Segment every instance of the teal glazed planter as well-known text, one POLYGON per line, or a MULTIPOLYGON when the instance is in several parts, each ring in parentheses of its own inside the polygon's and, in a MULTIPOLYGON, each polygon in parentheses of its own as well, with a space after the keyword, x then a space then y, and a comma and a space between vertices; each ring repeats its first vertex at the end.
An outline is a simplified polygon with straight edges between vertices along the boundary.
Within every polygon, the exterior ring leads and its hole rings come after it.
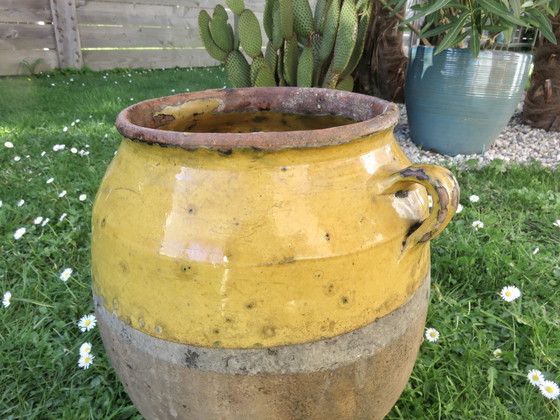
POLYGON ((507 124, 521 99, 532 58, 529 54, 504 51, 481 51, 477 58, 473 58, 469 50, 447 49, 436 55, 434 47, 412 47, 409 59, 406 82, 406 106, 411 137, 414 143, 426 149, 430 149, 446 155, 471 154, 485 153, 507 124))

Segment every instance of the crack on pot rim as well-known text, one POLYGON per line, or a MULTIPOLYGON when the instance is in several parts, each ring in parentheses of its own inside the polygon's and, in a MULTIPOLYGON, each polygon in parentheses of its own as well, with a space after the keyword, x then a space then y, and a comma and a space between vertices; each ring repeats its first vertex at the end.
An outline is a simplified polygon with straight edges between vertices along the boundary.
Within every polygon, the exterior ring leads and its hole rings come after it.
POLYGON ((399 112, 397 105, 379 98, 362 94, 321 88, 275 87, 245 88, 219 89, 185 93, 146 100, 130 106, 120 112, 116 120, 116 128, 123 137, 147 144, 157 144, 161 146, 182 148, 188 150, 206 149, 222 151, 230 151, 234 149, 249 149, 271 151, 286 149, 311 148, 339 145, 394 129, 398 122, 399 112), (324 111, 306 115, 338 115, 358 121, 345 125, 319 129, 305 130, 241 133, 206 133, 173 131, 147 127, 153 119, 154 114, 169 106, 179 106, 188 102, 200 100, 215 100, 221 102, 213 109, 219 112, 238 112, 264 109, 261 104, 266 103, 268 110, 301 114, 307 114, 303 111, 317 110, 324 111), (235 108, 240 103, 244 109, 235 108), (304 108, 298 112, 298 106, 304 108))

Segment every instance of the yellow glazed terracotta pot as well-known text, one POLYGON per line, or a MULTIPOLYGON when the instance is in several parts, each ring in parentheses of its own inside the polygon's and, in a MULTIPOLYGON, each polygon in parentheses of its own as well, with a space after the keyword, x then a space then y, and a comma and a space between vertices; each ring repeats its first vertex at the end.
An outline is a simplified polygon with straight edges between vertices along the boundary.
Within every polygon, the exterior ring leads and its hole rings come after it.
POLYGON ((372 97, 341 91, 287 87, 217 90, 171 96, 142 102, 123 110, 116 122, 123 141, 101 184, 93 209, 92 263, 94 300, 103 341, 112 363, 133 402, 147 419, 381 419, 393 406, 407 382, 422 339, 429 294, 430 260, 429 241, 439 234, 455 213, 460 189, 450 171, 436 166, 411 164, 397 144, 392 131, 398 120, 397 105, 372 97), (427 192, 434 198, 429 212, 427 192))

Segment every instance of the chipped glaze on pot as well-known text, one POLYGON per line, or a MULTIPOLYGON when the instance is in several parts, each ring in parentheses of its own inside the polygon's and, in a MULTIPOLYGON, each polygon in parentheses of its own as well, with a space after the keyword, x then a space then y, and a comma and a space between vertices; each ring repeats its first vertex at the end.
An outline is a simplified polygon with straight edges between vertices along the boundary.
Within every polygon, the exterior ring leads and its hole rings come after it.
MULTIPOLYGON (((319 359, 317 369, 348 376, 344 369, 363 363, 372 378, 384 362, 405 373, 392 385, 381 386, 377 392, 394 388, 388 397, 376 396, 383 406, 368 397, 346 415, 330 406, 313 418, 357 418, 356 413, 373 413, 372 403, 377 405, 375 418, 381 418, 392 407, 408 378, 422 337, 429 285, 429 240, 437 236, 451 219, 458 202, 458 185, 449 171, 432 165, 411 165, 395 141, 392 131, 398 120, 397 106, 373 97, 331 90, 298 88, 251 88, 197 92, 146 101, 125 109, 117 118, 117 127, 124 139, 102 182, 94 204, 92 248, 93 290, 105 346, 128 392, 145 415, 157 418, 170 406, 185 418, 260 416, 249 407, 256 397, 246 396, 244 411, 230 400, 220 402, 223 411, 192 411, 198 400, 215 397, 216 380, 224 386, 244 372, 257 383, 262 380, 271 386, 285 374, 285 364, 276 359, 277 348, 319 359), (289 131, 269 115, 276 113, 344 117, 344 124, 321 129, 289 131), (334 361, 308 343, 342 343, 349 334, 358 334, 373 351, 358 351, 355 358, 342 350, 334 361), (196 121, 241 112, 238 127, 224 133, 196 132, 196 121), (213 369, 207 361, 232 358, 231 351, 239 356, 245 370, 232 374, 227 366, 213 369), (158 357, 160 346, 179 346, 178 354, 213 354, 193 365, 190 357, 158 357), (371 345, 383 321, 399 334, 387 342, 371 345), (145 402, 146 383, 153 381, 167 390, 167 398, 154 391, 153 403, 145 402), (181 389, 173 399, 169 390, 191 379, 208 392, 181 389), (122 358, 130 357, 138 361, 133 373, 122 358), (246 357, 253 352, 268 354, 273 360, 246 357), (258 110, 248 129, 242 117, 258 110), (428 211, 426 191, 433 195, 433 209, 428 211), (397 315, 409 306, 408 317, 397 315), (159 376, 157 366, 169 373, 159 376), (271 368, 258 367, 259 360, 271 368)), ((295 387, 302 392, 320 377, 304 366, 293 372, 295 387)), ((283 404, 283 398, 271 393, 266 405, 283 404)), ((302 393, 299 403, 284 401, 301 406, 307 397, 302 393)), ((280 415, 260 418, 297 418, 280 415)))

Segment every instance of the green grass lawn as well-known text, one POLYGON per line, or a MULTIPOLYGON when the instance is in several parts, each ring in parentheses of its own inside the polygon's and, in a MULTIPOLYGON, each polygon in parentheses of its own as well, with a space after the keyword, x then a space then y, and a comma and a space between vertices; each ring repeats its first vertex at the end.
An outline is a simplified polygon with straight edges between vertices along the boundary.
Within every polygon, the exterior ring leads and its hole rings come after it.
MULTIPOLYGON (((141 100, 183 92, 222 87, 228 83, 221 68, 154 71, 73 72, 46 74, 35 77, 0 78, 0 274, 0 293, 11 292, 10 305, 0 307, 0 419, 140 419, 108 362, 96 327, 82 332, 77 323, 93 311, 90 288, 89 247, 91 205, 101 179, 120 142, 113 122, 120 109, 141 100), (81 345, 91 343, 92 365, 86 370, 78 366, 81 345)), ((560 382, 560 226, 554 226, 560 215, 559 172, 534 165, 524 167, 497 162, 480 170, 454 170, 462 187, 462 210, 432 246, 432 301, 426 325, 440 331, 439 341, 423 343, 411 380, 388 419, 560 419, 560 399, 548 400, 528 381, 527 372, 538 368, 547 380, 560 382), (509 303, 499 296, 504 286, 520 288, 521 297, 509 303), (472 224, 479 220, 485 225, 477 230, 472 224), (476 195, 480 200, 470 202, 469 196, 476 195)))

